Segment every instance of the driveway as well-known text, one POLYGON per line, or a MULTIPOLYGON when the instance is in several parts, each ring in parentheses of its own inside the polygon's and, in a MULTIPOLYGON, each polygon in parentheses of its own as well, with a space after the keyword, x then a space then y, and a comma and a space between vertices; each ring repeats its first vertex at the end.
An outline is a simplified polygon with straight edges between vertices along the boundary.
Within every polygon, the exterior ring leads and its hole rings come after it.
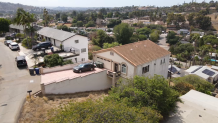
POLYGON ((163 48, 167 50, 169 50, 169 45, 170 44, 166 43, 166 38, 167 34, 161 34, 160 37, 158 45, 163 48))
POLYGON ((17 120, 24 101, 27 95, 27 90, 31 90, 34 92, 32 93, 39 91, 40 89, 40 76, 30 76, 27 68, 17 68, 16 64, 15 63, 15 57, 18 56, 18 51, 12 51, 6 46, 5 46, 3 42, 5 40, 2 38, 0 38, 0 65, 1 63, 0 72, 0 122, 3 123, 15 123, 17 120))

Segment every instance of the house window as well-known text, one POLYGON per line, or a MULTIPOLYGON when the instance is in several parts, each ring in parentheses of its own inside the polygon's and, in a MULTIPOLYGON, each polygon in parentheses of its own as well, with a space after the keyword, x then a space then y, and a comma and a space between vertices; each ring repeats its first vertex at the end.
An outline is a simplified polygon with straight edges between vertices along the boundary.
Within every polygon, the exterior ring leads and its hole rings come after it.
POLYGON ((79 43, 79 40, 75 40, 75 43, 79 43))
POLYGON ((82 58, 82 61, 85 61, 85 58, 82 58))
POLYGON ((122 67, 121 72, 125 74, 126 74, 126 72, 127 66, 124 64, 122 64, 122 67))
POLYGON ((165 58, 163 62, 164 64, 165 62, 165 58))
POLYGON ((81 51, 81 53, 86 52, 86 48, 82 48, 81 51))
POLYGON ((147 66, 142 68, 142 74, 149 72, 149 65, 147 66))
POLYGON ((160 64, 162 64, 162 59, 161 62, 160 64))
POLYGON ((113 52, 109 52, 111 53, 109 54, 113 56, 115 54, 113 52))

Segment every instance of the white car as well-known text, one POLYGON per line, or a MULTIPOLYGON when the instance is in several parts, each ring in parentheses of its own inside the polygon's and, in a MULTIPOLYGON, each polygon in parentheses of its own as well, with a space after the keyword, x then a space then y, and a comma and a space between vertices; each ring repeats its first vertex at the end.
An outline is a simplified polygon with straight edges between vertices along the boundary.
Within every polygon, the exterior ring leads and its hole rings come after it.
POLYGON ((12 50, 16 50, 17 49, 18 50, 19 49, 19 45, 15 42, 13 42, 9 44, 9 48, 12 50))

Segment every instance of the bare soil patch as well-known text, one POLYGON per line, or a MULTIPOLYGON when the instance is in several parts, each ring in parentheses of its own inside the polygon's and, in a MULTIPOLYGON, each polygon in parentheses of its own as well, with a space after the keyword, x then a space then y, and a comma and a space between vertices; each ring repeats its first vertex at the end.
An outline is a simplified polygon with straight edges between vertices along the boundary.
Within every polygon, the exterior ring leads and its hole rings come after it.
POLYGON ((88 92, 86 92, 73 94, 61 95, 50 95, 42 97, 35 97, 37 98, 32 97, 31 100, 28 96, 25 102, 20 116, 19 123, 37 123, 45 121, 49 119, 48 114, 52 109, 58 108, 62 105, 69 104, 67 103, 75 101, 78 102, 82 102, 88 99, 95 100, 103 98, 103 97, 108 95, 108 90, 104 91, 88 92))

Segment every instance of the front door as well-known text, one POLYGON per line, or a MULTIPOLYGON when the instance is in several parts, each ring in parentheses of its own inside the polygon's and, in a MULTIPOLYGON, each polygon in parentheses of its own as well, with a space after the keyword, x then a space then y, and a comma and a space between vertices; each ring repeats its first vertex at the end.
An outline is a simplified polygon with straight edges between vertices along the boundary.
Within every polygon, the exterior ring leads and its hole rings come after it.
POLYGON ((114 63, 114 72, 118 72, 118 64, 116 63, 114 63))

